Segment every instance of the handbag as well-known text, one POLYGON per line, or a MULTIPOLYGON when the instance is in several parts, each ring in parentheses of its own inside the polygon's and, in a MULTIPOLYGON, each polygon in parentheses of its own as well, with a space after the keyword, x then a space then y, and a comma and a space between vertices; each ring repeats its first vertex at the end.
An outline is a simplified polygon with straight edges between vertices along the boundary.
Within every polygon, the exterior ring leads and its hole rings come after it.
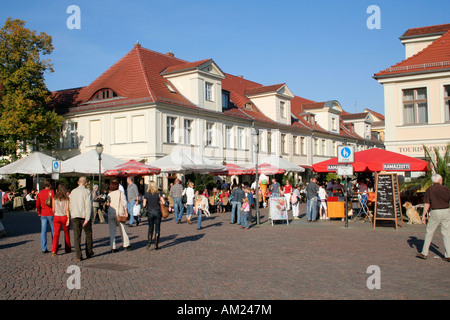
POLYGON ((164 204, 160 204, 161 214, 162 212, 162 218, 164 218, 164 219, 168 217, 169 216, 168 207, 167 208, 164 204))
POLYGON ((133 216, 140 216, 141 214, 141 205, 137 204, 133 206, 133 216))
POLYGON ((125 214, 121 215, 120 212, 120 208, 122 205, 122 196, 121 198, 122 193, 120 190, 119 197, 119 205, 117 217, 117 221, 123 223, 125 223, 127 220, 127 216, 125 214))
POLYGON ((52 208, 52 197, 51 199, 52 193, 51 195, 51 190, 49 190, 49 193, 47 199, 45 201, 45 205, 50 208, 52 208))

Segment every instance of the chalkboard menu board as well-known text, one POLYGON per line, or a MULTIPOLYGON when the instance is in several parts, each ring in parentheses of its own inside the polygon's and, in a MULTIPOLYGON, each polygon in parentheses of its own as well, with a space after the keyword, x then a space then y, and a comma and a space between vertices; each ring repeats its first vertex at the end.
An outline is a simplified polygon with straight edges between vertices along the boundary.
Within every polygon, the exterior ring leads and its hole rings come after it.
POLYGON ((397 174, 381 174, 381 173, 376 176, 376 197, 374 220, 374 229, 376 225, 376 220, 391 220, 395 221, 396 229, 399 221, 403 228, 403 220, 402 216, 400 195, 399 190, 399 186, 397 174))

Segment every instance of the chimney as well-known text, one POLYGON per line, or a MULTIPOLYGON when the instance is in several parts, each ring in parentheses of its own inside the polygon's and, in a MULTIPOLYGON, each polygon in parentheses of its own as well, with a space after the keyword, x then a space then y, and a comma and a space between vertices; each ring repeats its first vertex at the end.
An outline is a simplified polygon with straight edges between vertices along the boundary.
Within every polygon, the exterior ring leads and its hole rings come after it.
POLYGON ((140 48, 141 46, 139 42, 140 41, 136 41, 135 45, 134 43, 134 48, 140 48))
POLYGON ((167 52, 166 55, 170 57, 174 57, 174 53, 172 52, 167 52))
POLYGON ((243 75, 239 75, 236 77, 243 79, 245 77, 243 75))

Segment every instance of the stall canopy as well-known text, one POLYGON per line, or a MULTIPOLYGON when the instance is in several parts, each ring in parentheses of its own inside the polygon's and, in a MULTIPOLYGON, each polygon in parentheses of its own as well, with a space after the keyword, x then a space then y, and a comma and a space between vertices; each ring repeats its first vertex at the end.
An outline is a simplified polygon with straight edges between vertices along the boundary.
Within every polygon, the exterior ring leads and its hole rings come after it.
MULTIPOLYGON (((287 171, 283 169, 272 165, 267 163, 263 163, 259 165, 258 166, 258 174, 272 175, 279 174, 283 174, 287 171)), ((255 174, 255 168, 253 167, 254 168, 249 168, 250 172, 250 174, 255 174)))
POLYGON ((240 165, 232 163, 226 163, 225 165, 226 169, 227 170, 223 171, 222 170, 217 173, 214 174, 219 175, 224 175, 228 176, 237 175, 242 175, 251 174, 251 169, 250 169, 245 166, 240 165))
MULTIPOLYGON (((411 171, 428 171, 428 164, 426 161, 378 148, 373 148, 371 149, 355 152, 354 157, 355 162, 352 164, 354 172, 369 172, 392 171, 396 172, 411 171)), ((313 170, 316 172, 333 172, 337 171, 338 162, 336 157, 313 165, 313 170)))
POLYGON ((104 174, 106 176, 112 176, 123 177, 137 175, 141 176, 146 175, 160 174, 161 169, 156 167, 139 162, 134 160, 131 160, 127 162, 117 166, 114 168, 105 171, 104 174))
POLYGON ((278 156, 273 155, 268 157, 262 158, 260 162, 262 163, 266 163, 278 168, 285 170, 287 172, 304 172, 305 170, 304 168, 300 166, 290 162, 287 160, 278 156))
POLYGON ((184 149, 177 149, 171 153, 149 164, 162 170, 160 172, 171 173, 208 173, 212 172, 215 173, 224 171, 225 173, 226 169, 225 165, 218 164, 211 160, 189 151, 184 149))
POLYGON ((31 154, 14 162, 4 166, 0 170, 0 175, 15 174, 15 173, 26 174, 52 174, 52 165, 54 158, 39 152, 32 152, 31 154))
MULTIPOLYGON (((99 173, 99 157, 95 149, 90 151, 86 152, 69 159, 61 163, 61 173, 97 174, 99 173)), ((102 152, 101 159, 101 172, 102 174, 107 170, 111 169, 125 162, 102 152)))

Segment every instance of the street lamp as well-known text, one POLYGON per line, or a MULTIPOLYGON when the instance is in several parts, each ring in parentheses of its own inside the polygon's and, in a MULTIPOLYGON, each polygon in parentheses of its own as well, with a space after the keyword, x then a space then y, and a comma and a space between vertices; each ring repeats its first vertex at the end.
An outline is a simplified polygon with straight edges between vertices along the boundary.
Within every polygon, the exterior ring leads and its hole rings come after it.
POLYGON ((99 190, 100 194, 102 193, 101 180, 101 159, 102 161, 101 154, 102 154, 104 149, 102 144, 99 142, 96 146, 96 148, 95 149, 98 155, 99 165, 99 190))
POLYGON ((254 127, 254 121, 252 121, 252 125, 251 127, 252 129, 251 133, 252 137, 255 147, 255 172, 256 188, 255 192, 256 198, 256 212, 257 224, 259 227, 260 223, 259 200, 259 190, 258 163, 259 143, 259 130, 255 128, 254 127))

